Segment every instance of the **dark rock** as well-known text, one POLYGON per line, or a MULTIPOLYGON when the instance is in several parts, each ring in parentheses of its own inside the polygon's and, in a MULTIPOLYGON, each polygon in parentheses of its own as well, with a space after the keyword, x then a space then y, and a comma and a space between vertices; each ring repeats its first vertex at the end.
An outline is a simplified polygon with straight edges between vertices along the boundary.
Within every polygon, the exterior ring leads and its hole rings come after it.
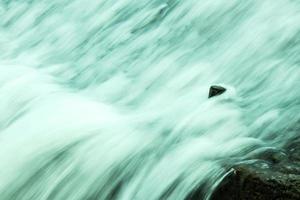
POLYGON ((261 169, 248 165, 241 165, 233 168, 231 173, 225 178, 214 193, 211 199, 214 200, 280 200, 300 200, 300 174, 288 174, 269 170, 261 169))
POLYGON ((219 86, 213 85, 212 87, 211 85, 209 92, 209 96, 207 97, 211 98, 215 96, 217 96, 223 94, 226 90, 227 89, 221 86, 219 86))
POLYGON ((283 151, 273 150, 269 150, 264 152, 258 156, 256 162, 246 162, 238 164, 232 167, 228 174, 221 182, 211 197, 212 200, 300 200, 300 163, 298 159, 300 154, 300 142, 296 144, 294 143, 288 146, 283 151))

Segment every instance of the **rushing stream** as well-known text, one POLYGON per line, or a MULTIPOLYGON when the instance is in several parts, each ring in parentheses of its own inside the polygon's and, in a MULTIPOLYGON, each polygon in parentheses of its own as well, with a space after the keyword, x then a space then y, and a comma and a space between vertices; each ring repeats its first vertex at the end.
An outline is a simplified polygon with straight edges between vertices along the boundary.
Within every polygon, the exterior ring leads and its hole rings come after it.
POLYGON ((203 198, 207 199, 226 171, 226 167, 238 162, 246 161, 251 154, 270 148, 279 148, 297 135, 296 125, 300 118, 300 0, 0 0, 0 200, 139 200, 186 200, 197 190, 202 190, 203 198), (208 99, 208 90, 212 84, 223 85, 227 90, 224 94, 208 99))

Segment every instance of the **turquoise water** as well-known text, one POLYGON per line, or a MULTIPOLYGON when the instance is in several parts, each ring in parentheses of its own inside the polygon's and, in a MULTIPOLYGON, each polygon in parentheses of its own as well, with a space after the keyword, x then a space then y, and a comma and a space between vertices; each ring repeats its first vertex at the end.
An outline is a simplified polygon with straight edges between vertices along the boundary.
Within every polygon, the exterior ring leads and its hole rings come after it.
POLYGON ((268 148, 278 148, 299 134, 300 100, 300 2, 296 0, 147 0, 96 0, 92 1, 74 0, 1 0, 0 8, 0 200, 100 200, 104 199, 129 200, 187 200, 192 192, 200 188, 204 191, 203 198, 207 198, 226 171, 223 166, 247 160, 253 152, 262 151, 268 148), (209 87, 215 83, 228 88, 224 94, 211 99, 207 99, 209 87))

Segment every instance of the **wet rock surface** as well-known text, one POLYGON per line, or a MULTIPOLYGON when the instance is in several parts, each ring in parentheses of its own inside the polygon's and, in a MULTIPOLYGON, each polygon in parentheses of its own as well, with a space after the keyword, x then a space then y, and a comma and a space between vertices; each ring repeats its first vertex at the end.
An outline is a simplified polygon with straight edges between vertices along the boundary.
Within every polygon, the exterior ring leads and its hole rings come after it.
POLYGON ((221 95, 222 94, 223 94, 226 90, 227 89, 221 86, 214 85, 210 87, 208 98, 212 98, 212 97, 221 95))
POLYGON ((300 139, 298 139, 285 146, 283 150, 277 151, 273 150, 262 153, 255 159, 247 162, 238 164, 230 169, 228 173, 211 197, 212 200, 300 200, 300 139))

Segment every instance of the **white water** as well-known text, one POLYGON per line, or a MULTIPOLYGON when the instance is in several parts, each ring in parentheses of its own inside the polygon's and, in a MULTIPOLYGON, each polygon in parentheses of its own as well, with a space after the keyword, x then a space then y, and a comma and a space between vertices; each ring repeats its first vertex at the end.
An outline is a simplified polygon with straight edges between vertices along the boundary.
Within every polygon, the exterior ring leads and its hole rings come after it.
POLYGON ((76 0, 23 0, 1 0, 0 5, 0 191, 0 200, 94 200, 98 199, 137 200, 154 200, 161 199, 182 200, 188 198, 190 193, 202 187, 207 198, 225 170, 222 166, 245 160, 251 152, 270 147, 279 147, 300 132, 295 128, 300 118, 300 57, 300 2, 296 0, 152 0, 96 0, 92 1, 76 0), (228 89, 225 94, 211 99, 207 98, 210 84, 223 84, 228 89))

